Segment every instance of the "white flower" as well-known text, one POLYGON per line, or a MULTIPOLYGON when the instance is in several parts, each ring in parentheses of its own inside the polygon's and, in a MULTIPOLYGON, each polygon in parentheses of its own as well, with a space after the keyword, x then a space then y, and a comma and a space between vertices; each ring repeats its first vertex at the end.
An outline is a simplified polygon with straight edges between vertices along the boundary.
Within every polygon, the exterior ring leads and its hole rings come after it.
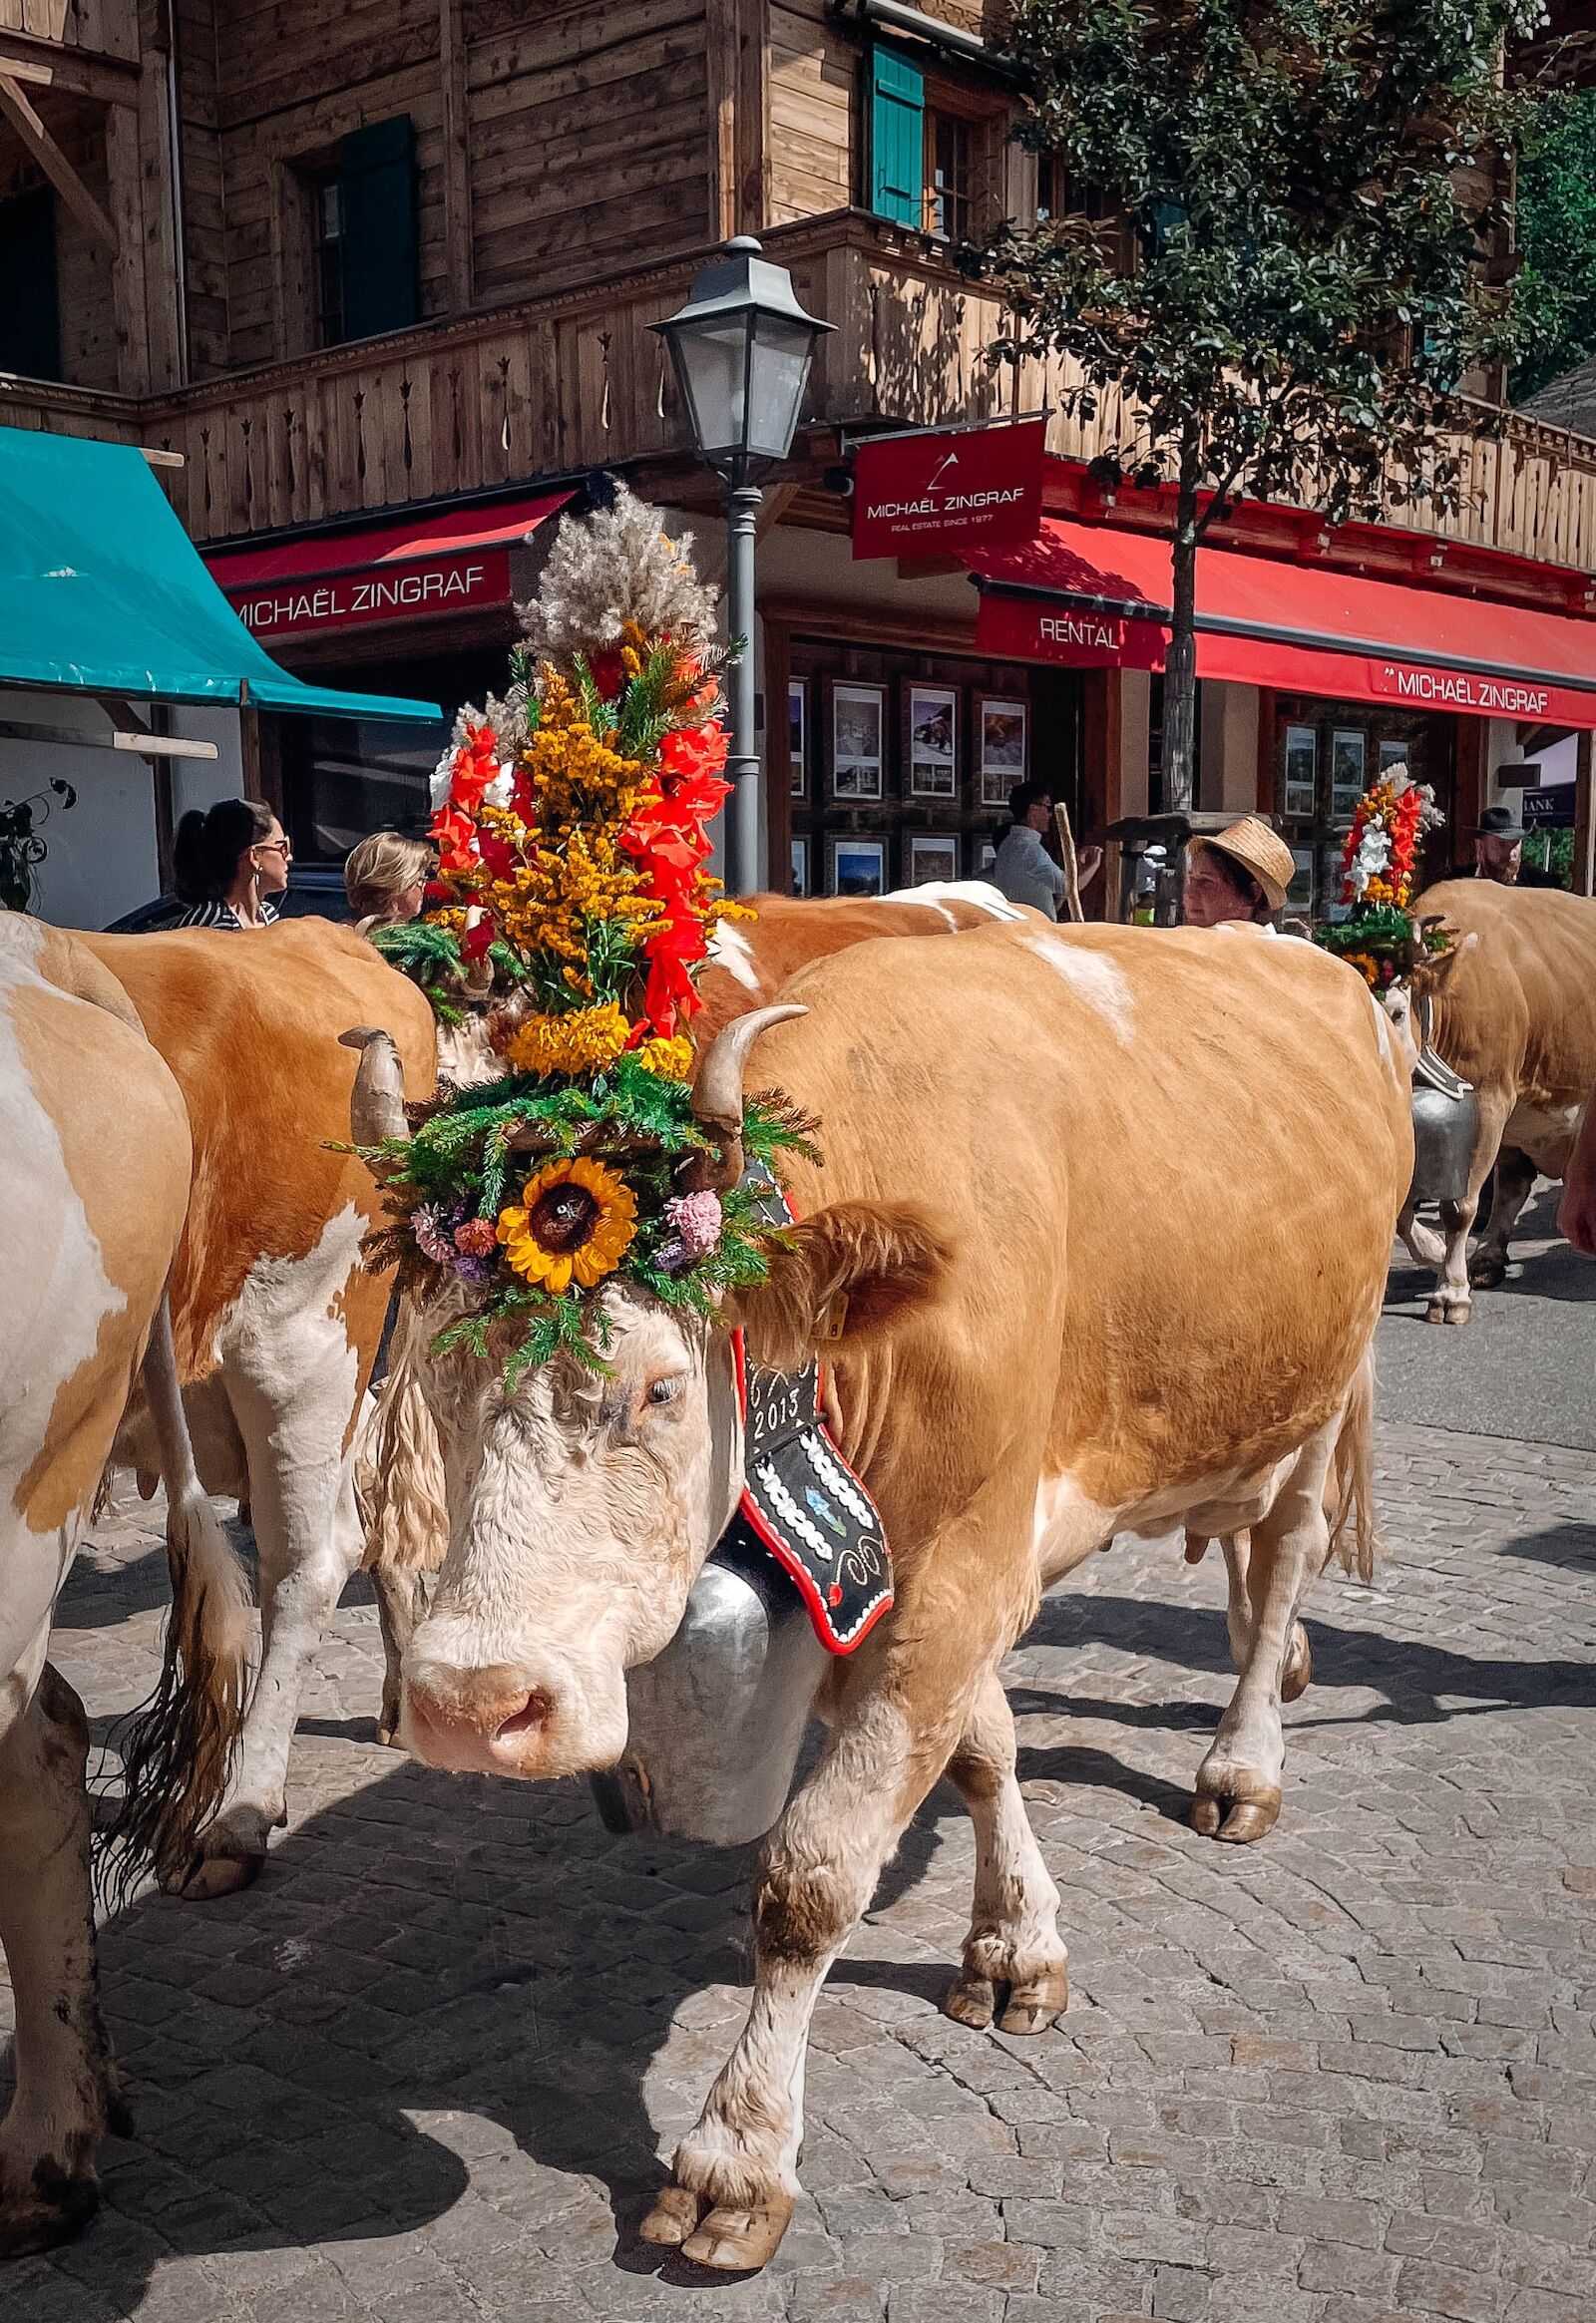
POLYGON ((510 765, 501 763, 495 777, 487 786, 483 794, 484 804, 496 808, 507 808, 512 804, 514 771, 510 765))
POLYGON ((456 752, 455 746, 452 742, 437 764, 430 779, 430 794, 432 806, 435 812, 447 803, 451 793, 456 752))

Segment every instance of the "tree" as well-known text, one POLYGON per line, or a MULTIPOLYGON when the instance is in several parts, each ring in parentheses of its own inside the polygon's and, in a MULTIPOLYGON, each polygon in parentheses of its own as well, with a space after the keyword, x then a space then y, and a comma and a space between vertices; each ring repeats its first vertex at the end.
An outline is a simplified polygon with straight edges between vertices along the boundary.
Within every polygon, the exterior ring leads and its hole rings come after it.
POLYGON ((1511 384, 1514 400, 1521 400, 1596 354, 1596 90, 1566 90, 1532 101, 1523 137, 1515 203, 1519 246, 1525 262, 1517 287, 1525 315, 1535 326, 1535 339, 1514 369, 1511 384))
POLYGON ((1511 140, 1518 102, 1498 86, 1497 58, 1524 0, 1017 0, 1009 45, 1028 78, 1021 142, 1048 156, 1113 223, 1075 213, 1002 229, 979 260, 1009 302, 1012 323, 992 351, 1000 359, 1055 351, 1073 359, 1078 381, 1065 398, 1087 420, 1110 384, 1121 388, 1136 431, 1115 464, 1138 483, 1175 485, 1171 639, 1166 664, 1162 770, 1165 805, 1190 806, 1195 708, 1195 588, 1198 548, 1210 527, 1238 496, 1303 502, 1334 523, 1420 499, 1454 504, 1461 472, 1449 395, 1467 371, 1511 352, 1512 298, 1485 286, 1475 261, 1501 210, 1494 157, 1511 140))

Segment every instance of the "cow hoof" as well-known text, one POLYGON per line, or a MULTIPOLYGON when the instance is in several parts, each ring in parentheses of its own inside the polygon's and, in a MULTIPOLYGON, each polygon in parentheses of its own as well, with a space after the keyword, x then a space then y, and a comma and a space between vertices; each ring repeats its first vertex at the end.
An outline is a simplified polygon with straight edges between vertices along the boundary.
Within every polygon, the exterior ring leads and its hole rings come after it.
POLYGON ((1313 1668, 1311 1644, 1305 1627, 1299 1621, 1294 1626, 1283 1672, 1281 1693, 1283 1703, 1294 1702, 1305 1693, 1312 1680, 1313 1668))
POLYGON ((1427 1306, 1425 1318, 1427 1323, 1434 1325, 1466 1326, 1470 1319, 1470 1305, 1466 1302, 1452 1304, 1435 1298, 1427 1306))
POLYGON ((1251 1797, 1241 1797, 1222 1790, 1200 1790, 1194 1799, 1191 1815, 1192 1827, 1201 1834, 1234 1844, 1247 1844, 1262 1838, 1276 1824, 1282 1799, 1279 1786, 1260 1786, 1251 1797))
POLYGON ((681 2245, 683 2256, 702 2267, 723 2272, 751 2272, 763 2268, 776 2253, 792 2217, 793 2200, 786 2196, 779 2196, 759 2207, 716 2206, 710 2210, 694 2233, 681 2245))
POLYGON ((404 1745, 399 1739, 401 1704, 396 1694, 391 1700, 385 1695, 377 1724, 377 1740, 380 1745, 403 1749, 404 1745))
POLYGON ((182 1874, 165 1877, 162 1883, 166 1892, 190 1901, 211 1901, 242 1891, 253 1884, 265 1864, 264 1850, 250 1854, 202 1853, 193 1859, 182 1874))
POLYGON ((690 2189, 671 2184, 661 2189, 652 2208, 640 2223, 639 2232, 642 2239, 657 2246, 681 2247, 696 2229, 705 2198, 690 2189))
POLYGON ((1490 1289, 1500 1286, 1505 1279, 1507 1271, 1506 1260, 1491 1258, 1481 1260, 1477 1258, 1469 1264, 1468 1278, 1471 1288, 1490 1289))
POLYGON ((1010 1986, 1007 2003, 998 2019, 998 2031, 1009 2035, 1030 2036, 1046 2030, 1068 2007, 1068 1967, 1061 1966, 1025 1982, 1010 1986))
POLYGON ((983 2030, 990 2027, 997 2011, 998 2001, 997 1987, 992 1979, 978 1972, 967 1969, 961 1971, 945 1996, 944 2011, 951 2019, 974 2029, 983 2030))
POLYGON ((49 2250, 79 2234, 98 2208, 100 2195, 95 2175, 66 2176, 42 2161, 33 2168, 26 2190, 15 2199, 0 2191, 0 2260, 19 2258, 49 2250))

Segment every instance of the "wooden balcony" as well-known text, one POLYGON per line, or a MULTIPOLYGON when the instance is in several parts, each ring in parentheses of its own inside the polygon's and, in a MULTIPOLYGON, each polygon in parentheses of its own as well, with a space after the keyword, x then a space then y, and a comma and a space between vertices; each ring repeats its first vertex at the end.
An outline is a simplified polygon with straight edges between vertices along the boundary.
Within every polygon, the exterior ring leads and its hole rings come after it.
MULTIPOLYGON (((694 270, 692 261, 631 272, 597 288, 305 357, 141 401, 0 377, 0 423, 58 429, 179 450, 187 464, 165 478, 191 535, 200 544, 577 473, 596 465, 676 460, 691 449, 661 343, 646 327, 679 303, 694 270)), ((839 328, 821 344, 810 400, 817 418, 926 424, 1055 406, 1063 378, 1055 364, 994 368, 983 352, 1002 323, 999 303, 961 280, 927 239, 853 210, 773 230, 766 246, 791 268, 801 298, 839 328)), ((1454 515, 1394 508, 1393 523, 1460 545, 1596 574, 1596 442, 1515 415, 1502 438, 1466 445, 1466 495, 1454 515)), ((1077 461, 1130 444, 1133 435, 1111 395, 1088 426, 1054 412, 1049 448, 1077 461)))

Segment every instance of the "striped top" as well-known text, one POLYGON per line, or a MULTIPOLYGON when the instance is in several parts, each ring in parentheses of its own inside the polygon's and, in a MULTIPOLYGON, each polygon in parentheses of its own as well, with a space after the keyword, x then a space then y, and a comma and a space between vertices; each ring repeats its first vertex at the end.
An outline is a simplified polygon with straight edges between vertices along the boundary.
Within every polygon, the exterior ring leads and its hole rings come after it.
MULTIPOLYGON (((210 900, 192 906, 174 926, 178 928, 209 928, 240 930, 244 927, 231 905, 222 900, 210 900)), ((258 907, 262 924, 273 924, 280 916, 267 899, 261 899, 258 907)))

